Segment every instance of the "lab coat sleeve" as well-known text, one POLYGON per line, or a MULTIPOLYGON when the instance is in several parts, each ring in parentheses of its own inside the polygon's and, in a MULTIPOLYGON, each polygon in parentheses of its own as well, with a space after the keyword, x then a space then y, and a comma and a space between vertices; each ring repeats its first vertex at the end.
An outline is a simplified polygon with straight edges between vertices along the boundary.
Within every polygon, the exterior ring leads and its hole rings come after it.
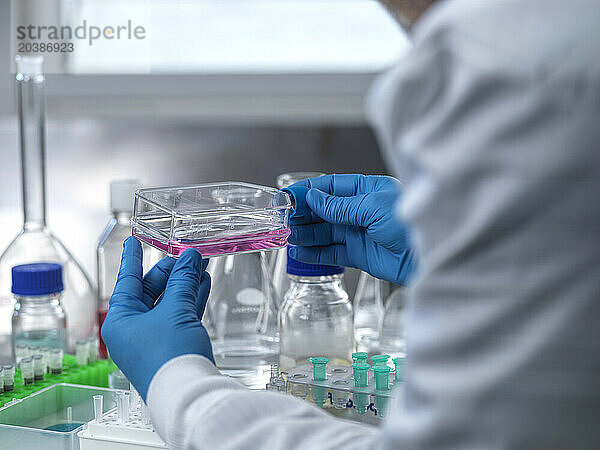
POLYGON ((443 2, 416 28, 413 48, 407 60, 379 82, 382 90, 370 107, 377 130, 404 185, 400 213, 413 232, 411 236, 419 257, 419 269, 412 281, 405 318, 407 358, 403 396, 393 409, 401 420, 385 422, 382 433, 388 448, 435 449, 530 449, 599 448, 600 438, 600 208, 600 66, 598 62, 600 23, 597 1, 574 0, 567 3, 557 0, 452 0, 443 2))
POLYGON ((376 445, 377 431, 373 427, 336 419, 307 402, 287 395, 263 391, 251 391, 233 379, 222 375, 207 358, 197 355, 185 355, 173 359, 163 365, 153 378, 148 393, 148 403, 154 425, 158 433, 171 448, 200 449, 308 449, 358 448, 367 449, 376 445))

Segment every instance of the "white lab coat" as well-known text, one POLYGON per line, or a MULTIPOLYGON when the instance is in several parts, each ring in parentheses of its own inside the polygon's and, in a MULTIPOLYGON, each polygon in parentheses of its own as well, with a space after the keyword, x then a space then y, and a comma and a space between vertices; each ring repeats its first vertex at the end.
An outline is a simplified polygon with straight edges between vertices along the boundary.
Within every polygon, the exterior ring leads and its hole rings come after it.
POLYGON ((407 322, 408 360, 404 393, 391 402, 389 415, 381 429, 337 420, 305 402, 280 394, 250 391, 230 379, 221 376, 207 359, 193 355, 179 357, 165 364, 151 381, 148 397, 152 418, 160 435, 175 448, 243 449, 406 448, 412 449, 599 448, 600 440, 600 9, 597 0, 448 0, 434 7, 416 27, 413 50, 378 82, 369 104, 370 114, 390 165, 405 184, 400 213, 412 228, 420 266, 411 290, 407 322))

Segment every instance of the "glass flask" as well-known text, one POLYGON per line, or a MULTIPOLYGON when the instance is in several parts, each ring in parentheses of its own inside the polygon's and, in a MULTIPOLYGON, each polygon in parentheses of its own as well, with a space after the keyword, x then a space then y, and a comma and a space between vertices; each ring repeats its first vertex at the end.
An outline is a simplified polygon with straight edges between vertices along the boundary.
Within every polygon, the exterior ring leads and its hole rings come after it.
POLYGON ((384 306, 384 312, 379 331, 379 352, 391 355, 393 357, 401 356, 404 357, 406 352, 405 346, 404 327, 404 309, 406 298, 406 288, 399 286, 395 286, 393 291, 386 300, 384 306))
POLYGON ((365 272, 361 272, 356 291, 354 303, 354 334, 358 351, 372 353, 378 352, 379 340, 379 330, 383 316, 384 308, 384 301, 389 295, 391 291, 391 283, 376 278, 365 272))
POLYGON ((269 376, 271 363, 277 363, 278 347, 278 338, 276 318, 272 296, 272 289, 265 252, 253 252, 212 258, 207 269, 211 275, 212 285, 203 321, 211 337, 214 357, 217 367, 229 375, 241 378, 246 385, 264 387, 269 376))
POLYGON ((353 319, 353 308, 343 284, 344 267, 328 266, 302 263, 291 258, 288 253, 287 271, 290 279, 290 287, 286 294, 278 316, 280 333, 280 346, 279 367, 284 371, 306 361, 308 357, 317 356, 326 357, 335 364, 351 364, 351 355, 354 350, 353 319))
POLYGON ((13 358, 10 342, 11 330, 11 319, 14 307, 14 301, 11 295, 11 268, 17 265, 36 262, 54 262, 60 264, 63 268, 64 293, 62 297, 62 304, 67 317, 67 350, 74 353, 76 341, 93 335, 97 331, 96 308, 96 297, 90 280, 80 265, 57 237, 51 232, 46 223, 45 184, 45 135, 43 58, 39 56, 17 56, 17 85, 22 171, 23 226, 20 232, 0 256, 0 362, 12 362, 13 358))
MULTIPOLYGON (((100 328, 108 311, 109 303, 116 281, 119 269, 124 240, 131 235, 131 220, 133 212, 134 192, 142 186, 140 180, 115 180, 110 183, 110 199, 111 217, 98 241, 96 252, 97 260, 98 306, 98 319, 100 328)), ((144 253, 143 263, 145 273, 163 256, 162 252, 142 243, 144 253)), ((129 382, 120 370, 116 367, 109 375, 109 387, 119 389, 129 389, 129 382)), ((100 356, 105 359, 108 355, 104 343, 99 335, 100 341, 100 356)))
POLYGON ((59 264, 45 263, 35 263, 16 266, 12 268, 12 291, 15 296, 15 306, 12 318, 12 342, 13 350, 19 346, 47 348, 66 350, 66 325, 65 314, 60 299, 63 290, 62 273, 62 268, 59 264))
MULTIPOLYGON (((277 308, 281 305, 284 296, 290 285, 289 278, 286 271, 287 255, 287 251, 285 247, 271 253, 271 270, 273 282, 274 296, 275 304, 277 308)), ((277 188, 282 189, 288 187, 297 182, 306 179, 326 175, 321 172, 306 172, 292 172, 279 175, 276 180, 277 188)))

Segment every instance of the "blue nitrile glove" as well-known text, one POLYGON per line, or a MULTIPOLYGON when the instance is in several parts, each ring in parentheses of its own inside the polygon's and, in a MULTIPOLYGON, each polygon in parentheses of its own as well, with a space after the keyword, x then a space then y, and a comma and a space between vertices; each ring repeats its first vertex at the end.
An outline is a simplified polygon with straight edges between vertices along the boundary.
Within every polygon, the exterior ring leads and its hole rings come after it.
POLYGON ((205 356, 214 362, 210 340, 201 320, 210 289, 210 276, 205 270, 208 260, 203 261, 199 251, 189 248, 176 260, 167 257, 159 261, 142 279, 142 248, 137 238, 129 237, 124 244, 121 266, 108 313, 102 328, 102 336, 111 357, 145 400, 151 379, 163 364, 175 357, 186 354, 197 354, 205 356), (160 301, 153 305, 160 296, 160 301))
POLYGON ((394 178, 385 176, 348 175, 329 175, 303 180, 288 188, 297 203, 296 208, 303 213, 301 218, 292 217, 290 243, 299 246, 290 254, 296 259, 309 263, 313 263, 354 267, 365 271, 378 278, 404 285, 414 270, 416 262, 414 252, 410 249, 407 227, 399 221, 395 213, 395 206, 400 194, 400 182, 394 178), (305 200, 306 205, 299 204, 305 200))

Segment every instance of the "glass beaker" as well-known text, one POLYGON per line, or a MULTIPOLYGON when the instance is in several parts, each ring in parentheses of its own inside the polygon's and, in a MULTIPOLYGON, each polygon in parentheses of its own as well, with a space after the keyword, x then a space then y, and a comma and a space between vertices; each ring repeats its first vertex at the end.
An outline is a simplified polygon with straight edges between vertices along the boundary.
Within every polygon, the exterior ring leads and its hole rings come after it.
POLYGON ((253 252, 212 258, 208 268, 212 280, 212 284, 205 315, 203 320, 211 337, 214 357, 217 367, 229 375, 241 378, 245 384, 264 387, 269 376, 271 364, 276 363, 279 349, 276 316, 272 296, 272 288, 268 268, 266 252, 253 252))
MULTIPOLYGON (((282 302, 284 296, 290 285, 289 278, 286 271, 287 255, 287 251, 285 247, 271 253, 271 269, 274 293, 273 296, 277 310, 282 302)), ((304 171, 302 172, 294 172, 284 173, 278 176, 276 180, 277 188, 282 189, 288 187, 297 182, 305 179, 317 177, 325 175, 325 173, 319 172, 314 172, 304 171)))
POLYGON ((379 331, 379 352, 388 354, 394 357, 400 356, 404 357, 406 352, 405 346, 404 327, 404 309, 406 298, 406 287, 397 286, 385 301, 383 317, 379 331))
POLYGON ((392 284, 386 281, 378 279, 365 272, 361 272, 356 291, 354 303, 354 334, 357 346, 357 351, 372 353, 378 352, 379 342, 379 330, 383 316, 384 308, 384 300, 387 299, 391 291, 392 284))
POLYGON ((13 358, 10 342, 12 330, 11 319, 14 306, 14 301, 11 294, 11 268, 16 265, 39 262, 54 262, 63 266, 64 291, 62 302, 67 318, 67 347, 70 352, 74 351, 76 341, 93 335, 97 330, 96 311, 96 297, 90 280, 80 265, 57 237, 51 232, 46 223, 45 186, 45 135, 43 58, 39 56, 16 56, 18 73, 16 77, 20 131, 20 139, 22 170, 22 191, 24 223, 20 232, 0 256, 0 362, 12 362, 13 358))

